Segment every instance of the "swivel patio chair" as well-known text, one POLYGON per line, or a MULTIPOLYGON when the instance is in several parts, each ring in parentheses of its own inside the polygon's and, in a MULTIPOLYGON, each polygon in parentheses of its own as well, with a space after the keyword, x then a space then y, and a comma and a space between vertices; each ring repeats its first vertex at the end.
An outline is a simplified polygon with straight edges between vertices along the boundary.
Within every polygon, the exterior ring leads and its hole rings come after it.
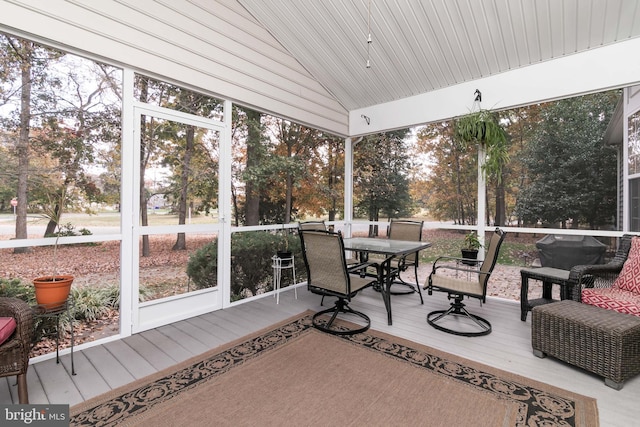
POLYGON ((11 318, 15 320, 15 330, 7 332, 9 335, 5 341, 0 344, 0 377, 17 375, 18 392, 19 404, 29 404, 26 376, 29 364, 29 353, 34 332, 33 315, 31 308, 26 302, 16 298, 8 298, 2 297, 0 300, 0 317, 11 318))
POLYGON ((315 221, 309 221, 299 222, 298 224, 299 230, 314 231, 326 231, 327 229, 325 222, 326 221, 320 220, 316 220, 318 221, 313 220, 315 221))
MULTIPOLYGON (((419 253, 415 252, 399 258, 395 258, 391 260, 391 266, 395 276, 394 285, 402 285, 406 289, 400 290, 392 285, 391 294, 407 294, 418 293, 421 303, 424 303, 418 279, 418 275, 419 253), (415 279, 415 283, 406 282, 402 277, 402 273, 408 270, 411 267, 413 267, 415 279)), ((389 226, 388 237, 390 239, 410 241, 422 241, 422 232, 424 221, 396 220, 392 219, 389 226)))
MULTIPOLYGON (((309 221, 299 222, 298 225, 299 232, 304 231, 327 231, 328 229, 324 220, 313 220, 309 221)), ((359 264, 359 261, 357 257, 347 257, 346 260, 348 266, 353 266, 359 264)), ((324 295, 321 301, 322 306, 324 302, 324 295)))
POLYGON ((462 267, 463 258, 449 257, 438 257, 434 263, 425 288, 430 296, 434 291, 448 293, 448 300, 452 300, 449 309, 433 311, 427 315, 427 322, 436 329, 452 334, 464 336, 477 336, 486 335, 491 332, 491 325, 489 321, 466 310, 463 300, 466 297, 479 299, 482 304, 486 301, 487 284, 496 263, 500 248, 506 236, 505 232, 497 227, 491 236, 486 255, 479 269, 471 267, 462 267), (445 274, 445 270, 452 270, 456 275, 445 274), (453 329, 453 325, 466 327, 453 329), (463 322, 464 318, 471 322, 463 322))
POLYGON ((363 289, 373 284, 376 281, 350 274, 347 267, 343 240, 340 232, 320 231, 308 231, 302 230, 300 234, 302 251, 307 273, 308 290, 319 295, 337 297, 335 304, 332 308, 320 311, 313 316, 313 324, 318 330, 337 335, 349 335, 366 331, 370 326, 370 319, 366 314, 353 310, 349 305, 350 299, 363 289), (344 324, 336 324, 339 314, 343 320, 348 320, 358 325, 351 329, 347 329, 344 324), (331 316, 327 322, 323 318, 327 313, 331 316))
MULTIPOLYGON (((331 229, 326 225, 325 220, 312 220, 310 221, 298 222, 299 231, 305 230, 306 231, 326 231, 331 229)), ((346 260, 348 266, 353 266, 359 264, 360 262, 357 256, 353 257, 347 257, 346 260)))

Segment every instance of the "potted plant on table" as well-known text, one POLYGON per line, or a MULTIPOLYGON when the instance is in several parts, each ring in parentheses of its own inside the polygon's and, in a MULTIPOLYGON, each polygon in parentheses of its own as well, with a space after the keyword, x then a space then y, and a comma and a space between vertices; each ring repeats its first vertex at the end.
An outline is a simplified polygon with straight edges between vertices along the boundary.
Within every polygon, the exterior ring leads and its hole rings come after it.
POLYGON ((279 248, 276 253, 276 256, 282 260, 282 265, 288 265, 292 257, 292 253, 289 247, 289 233, 287 229, 283 226, 283 230, 281 235, 281 239, 282 239, 280 243, 279 248))
POLYGON ((60 220, 63 208, 66 198, 66 190, 60 191, 60 197, 55 199, 49 198, 49 204, 45 209, 44 217, 55 223, 56 230, 53 257, 52 274, 35 278, 33 282, 35 289, 35 295, 38 305, 42 306, 48 310, 54 310, 63 307, 67 300, 69 295, 74 276, 65 274, 58 274, 58 258, 57 260, 58 241, 61 233, 60 226, 60 220))
POLYGON ((462 261, 463 264, 474 266, 477 262, 477 258, 478 252, 482 245, 480 241, 476 232, 472 231, 465 236, 461 250, 463 260, 462 261))

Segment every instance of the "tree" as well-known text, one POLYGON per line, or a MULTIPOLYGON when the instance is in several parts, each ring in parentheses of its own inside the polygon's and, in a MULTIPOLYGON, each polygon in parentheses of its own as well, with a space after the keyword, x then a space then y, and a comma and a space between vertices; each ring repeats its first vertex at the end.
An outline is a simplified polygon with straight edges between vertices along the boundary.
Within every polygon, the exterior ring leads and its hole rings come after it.
POLYGON ((595 229, 610 224, 616 213, 616 190, 617 170, 615 149, 604 145, 603 136, 619 95, 617 90, 564 100, 547 104, 541 111, 541 121, 523 157, 527 172, 528 185, 523 188, 517 206, 517 212, 528 223, 542 222, 552 224, 560 224, 565 229, 570 221, 573 229, 584 223, 595 229))
MULTIPOLYGON (((203 132, 191 125, 179 126, 174 136, 174 143, 178 145, 179 158, 175 161, 174 170, 179 171, 178 185, 174 196, 177 201, 178 221, 180 225, 186 224, 190 188, 201 170, 194 169, 199 163, 196 157, 199 153, 203 153, 202 149, 198 150, 197 144, 202 146, 203 132)), ((175 98, 177 104, 168 106, 190 114, 207 117, 213 112, 221 110, 221 103, 213 98, 182 88, 175 88, 176 93, 175 98)), ((186 250, 186 233, 178 233, 176 241, 172 250, 186 250)), ((175 157, 176 152, 169 151, 166 156, 175 157)), ((216 191, 208 195, 217 195, 217 186, 216 191)), ((206 200, 208 205, 210 200, 206 200)))
MULTIPOLYGON (((15 148, 17 160, 17 186, 15 195, 18 200, 16 211, 16 224, 15 233, 17 239, 27 239, 28 184, 30 139, 30 133, 32 121, 37 113, 44 110, 43 104, 49 104, 46 96, 32 98, 32 90, 38 90, 47 85, 56 86, 55 79, 51 80, 47 73, 47 67, 49 60, 60 56, 60 52, 39 47, 35 43, 6 35, 0 33, 0 51, 3 55, 0 59, 0 76, 2 76, 2 88, 3 104, 9 103, 11 99, 18 99, 18 118, 13 114, 3 123, 4 127, 15 135, 15 148)), ((27 252, 30 248, 14 248, 15 253, 27 252)))
MULTIPOLYGON (((500 222, 496 219, 496 224, 505 224, 510 220, 514 219, 513 215, 520 196, 520 189, 525 187, 526 183, 526 169, 521 154, 531 142, 536 129, 541 120, 539 116, 541 108, 540 104, 536 104, 505 111, 501 116, 506 130, 509 135, 510 145, 510 161, 505 167, 505 176, 503 180, 505 191, 504 203, 505 213, 505 220, 500 222)), ((518 226, 522 225, 522 218, 516 215, 518 226)), ((496 206, 496 217, 501 213, 497 205, 496 206)))
POLYGON ((432 161, 429 174, 423 192, 430 195, 427 204, 430 214, 435 218, 441 220, 452 220, 458 224, 474 224, 477 216, 476 196, 477 192, 477 152, 459 141, 456 137, 452 120, 447 122, 433 123, 421 128, 417 134, 417 145, 418 151, 429 155, 432 161))
MULTIPOLYGON (((404 139, 408 133, 408 129, 386 133, 369 135, 357 144, 354 150, 354 206, 360 214, 365 214, 370 221, 378 221, 381 213, 390 218, 396 218, 410 216, 414 207, 409 191, 409 183, 408 174, 411 168, 411 164, 407 152, 407 147, 404 139)), ((371 226, 369 235, 377 235, 377 226, 371 226)))
POLYGON ((246 166, 244 171, 245 189, 245 225, 258 225, 260 217, 260 192, 262 188, 262 184, 263 174, 260 173, 261 169, 261 163, 265 156, 264 153, 265 148, 262 142, 262 138, 261 113, 247 108, 243 108, 246 118, 247 135, 246 142, 246 166))

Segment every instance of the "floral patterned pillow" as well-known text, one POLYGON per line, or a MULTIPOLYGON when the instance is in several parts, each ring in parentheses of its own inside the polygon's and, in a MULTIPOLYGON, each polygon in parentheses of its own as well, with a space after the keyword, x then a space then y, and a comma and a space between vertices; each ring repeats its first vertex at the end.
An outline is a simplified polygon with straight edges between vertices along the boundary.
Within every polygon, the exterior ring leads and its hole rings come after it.
POLYGON ((640 237, 633 237, 631 243, 631 247, 627 258, 620 273, 612 287, 621 289, 640 294, 640 237))

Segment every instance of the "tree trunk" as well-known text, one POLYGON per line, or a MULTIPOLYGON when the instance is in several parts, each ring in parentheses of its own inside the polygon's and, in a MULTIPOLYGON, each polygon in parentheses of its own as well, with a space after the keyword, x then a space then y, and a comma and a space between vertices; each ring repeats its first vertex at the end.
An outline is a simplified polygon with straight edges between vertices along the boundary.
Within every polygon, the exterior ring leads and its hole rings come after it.
MULTIPOLYGON (((257 112, 246 108, 248 131, 247 139, 246 168, 248 170, 259 165, 260 160, 259 155, 260 135, 260 122, 261 114, 257 112)), ((260 206, 259 183, 249 178, 246 183, 245 221, 247 226, 254 225, 259 225, 259 208, 260 206)))
POLYGON ((56 218, 57 218, 59 222, 61 217, 60 210, 61 208, 59 204, 54 205, 54 218, 50 218, 48 222, 44 233, 44 237, 50 236, 54 234, 59 224, 60 223, 56 222, 56 218))
MULTIPOLYGON (((27 41, 22 44, 22 52, 18 52, 22 59, 21 66, 21 86, 20 125, 19 139, 16 146, 18 161, 18 171, 17 196, 18 204, 16 208, 16 224, 15 229, 16 239, 27 239, 27 233, 28 184, 29 162, 29 142, 31 107, 31 74, 32 66, 31 61, 33 49, 33 45, 27 41)), ((30 252, 31 248, 14 248, 14 253, 25 253, 30 252)))
POLYGON ((331 146, 329 146, 328 153, 328 160, 327 164, 331 166, 328 175, 328 181, 327 186, 331 195, 331 204, 330 208, 328 212, 328 221, 335 221, 337 210, 337 198, 333 195, 334 193, 333 189, 337 180, 335 176, 334 152, 331 146))
POLYGON ((239 222, 240 210, 238 202, 237 192, 234 185, 232 185, 231 190, 234 221, 234 224, 237 228, 240 224, 239 222))
POLYGON ((496 190, 495 209, 495 213, 494 224, 497 228, 497 226, 504 226, 506 221, 505 191, 505 188, 501 179, 501 183, 497 185, 496 190))
POLYGON ((460 169, 461 169, 459 160, 457 156, 455 157, 456 177, 456 183, 458 198, 457 197, 458 203, 458 211, 459 221, 458 221, 460 225, 464 225, 466 221, 466 217, 465 213, 463 192, 462 190, 461 173, 460 169))
MULTIPOLYGON (((148 226, 147 205, 147 199, 144 180, 146 166, 148 161, 147 137, 146 132, 146 115, 141 115, 140 134, 140 172, 139 170, 140 182, 139 186, 140 194, 139 198, 140 208, 140 220, 142 226, 148 226)), ((148 82, 146 78, 142 78, 141 83, 140 102, 147 102, 148 88, 148 82)), ((149 236, 145 234, 142 237, 142 256, 147 258, 150 254, 150 249, 149 236)))
MULTIPOLYGON (((194 147, 195 130, 193 126, 188 126, 186 133, 186 144, 181 177, 181 183, 179 200, 178 205, 178 213, 179 225, 186 225, 188 188, 191 158, 192 158, 194 147)), ((186 250, 186 237, 185 233, 178 233, 176 242, 172 249, 175 250, 186 250)))
MULTIPOLYGON (((289 224, 291 221, 292 199, 293 187, 293 178, 290 170, 287 169, 285 182, 286 186, 285 193, 285 207, 284 224, 289 224)), ((290 159, 292 156, 292 150, 291 143, 287 141, 287 157, 290 159)))

